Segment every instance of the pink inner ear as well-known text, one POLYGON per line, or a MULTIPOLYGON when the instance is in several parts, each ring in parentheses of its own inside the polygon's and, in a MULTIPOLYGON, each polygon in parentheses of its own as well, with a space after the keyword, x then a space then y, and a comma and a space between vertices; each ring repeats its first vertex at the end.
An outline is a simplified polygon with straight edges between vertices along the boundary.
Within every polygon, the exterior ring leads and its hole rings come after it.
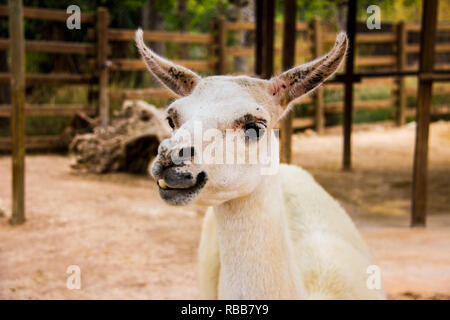
POLYGON ((269 91, 272 96, 278 95, 282 92, 286 90, 288 86, 288 82, 289 81, 278 78, 277 78, 270 80, 269 91))

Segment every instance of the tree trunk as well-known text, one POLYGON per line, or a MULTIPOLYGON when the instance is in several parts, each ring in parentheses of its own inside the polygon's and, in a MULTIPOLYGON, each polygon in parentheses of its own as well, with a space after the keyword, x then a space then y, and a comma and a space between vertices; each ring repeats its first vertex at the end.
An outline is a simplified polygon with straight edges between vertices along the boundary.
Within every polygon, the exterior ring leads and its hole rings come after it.
MULTIPOLYGON (((178 10, 179 30, 182 32, 187 32, 188 30, 189 25, 187 11, 187 0, 179 0, 178 3, 178 10)), ((189 45, 186 43, 180 43, 178 49, 178 55, 179 59, 184 60, 188 59, 189 57, 189 45)))
MULTIPOLYGON (((254 6, 255 4, 254 0, 239 0, 235 2, 235 11, 236 21, 241 22, 255 22, 254 10, 254 6)), ((234 56, 233 66, 234 72, 243 73, 248 73, 248 67, 247 58, 244 56, 234 56)), ((237 34, 236 45, 244 47, 250 46, 252 43, 252 33, 249 31, 239 31, 235 33, 237 34)))
POLYGON ((336 22, 339 29, 340 30, 346 30, 347 28, 347 8, 348 0, 340 0, 336 5, 336 22))
MULTIPOLYGON (((162 15, 158 11, 155 4, 156 0, 147 0, 141 15, 141 23, 144 30, 157 31, 162 31, 164 28, 164 24, 162 15)), ((162 56, 165 56, 165 44, 161 42, 150 42, 149 45, 152 50, 156 53, 162 56)), ((155 77, 151 76, 151 82, 152 86, 157 87, 161 87, 161 84, 155 77)), ((138 82, 141 83, 143 82, 143 77, 144 73, 140 72, 137 77, 138 82)))
MULTIPOLYGON (((162 15, 160 14, 155 6, 155 0, 147 0, 143 10, 141 18, 142 20, 142 26, 144 30, 161 31, 164 29, 164 23, 162 15)), ((165 56, 165 47, 164 43, 160 42, 150 42, 150 48, 155 52, 160 55, 165 56)))

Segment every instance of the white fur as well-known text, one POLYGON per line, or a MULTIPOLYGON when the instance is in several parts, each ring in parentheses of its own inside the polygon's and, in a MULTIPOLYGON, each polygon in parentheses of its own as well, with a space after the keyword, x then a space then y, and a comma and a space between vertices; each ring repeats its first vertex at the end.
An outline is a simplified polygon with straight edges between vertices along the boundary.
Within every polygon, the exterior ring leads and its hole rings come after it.
MULTIPOLYGON (((363 240, 349 217, 339 204, 304 170, 295 166, 281 165, 279 177, 281 181, 282 197, 278 198, 273 194, 273 190, 262 190, 256 193, 266 194, 267 202, 256 199, 237 200, 232 206, 233 211, 223 215, 224 208, 209 208, 205 216, 199 250, 199 274, 201 297, 205 299, 256 298, 264 299, 283 298, 322 299, 385 299, 384 289, 373 290, 367 289, 366 282, 369 276, 366 272, 368 266, 375 264, 363 240), (224 231, 228 228, 236 228, 231 236, 226 238, 230 243, 221 242, 216 230, 218 223, 224 225, 224 231), (281 292, 278 279, 279 276, 285 285, 293 284, 294 280, 298 281, 298 287, 281 292), (246 288, 255 289, 255 283, 266 285, 257 292, 245 292, 246 288), (293 262, 293 266, 281 264, 280 258, 293 262), (220 260, 233 263, 231 267, 222 266, 220 260), (249 215, 256 215, 262 219, 248 219, 249 215), (233 252, 219 253, 220 250, 226 250, 234 248, 233 252), (290 272, 281 272, 280 267, 290 270, 290 272), (284 242, 285 246, 277 246, 277 242, 284 242), (239 210, 251 208, 251 212, 239 210), (237 286, 228 289, 230 283, 237 286), (250 206, 246 207, 245 202, 251 202, 250 206), (276 266, 277 270, 270 270, 272 266, 276 266), (273 211, 267 208, 269 202, 273 211), (238 233, 248 232, 245 236, 238 233), (227 254, 233 257, 224 258, 227 254), (284 210, 276 210, 284 206, 284 210), (238 226, 236 220, 240 221, 238 226)), ((274 176, 269 176, 271 180, 278 179, 274 176)))

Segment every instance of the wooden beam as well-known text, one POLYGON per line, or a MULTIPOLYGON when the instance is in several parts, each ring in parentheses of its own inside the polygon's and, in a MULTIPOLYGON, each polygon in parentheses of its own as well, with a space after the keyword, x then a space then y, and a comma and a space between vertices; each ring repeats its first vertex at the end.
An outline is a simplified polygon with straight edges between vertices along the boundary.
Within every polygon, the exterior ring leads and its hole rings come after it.
MULTIPOLYGON (((25 74, 26 81, 26 85, 41 84, 79 84, 81 83, 86 84, 92 82, 96 78, 90 74, 79 74, 57 73, 49 73, 47 74, 25 74)), ((0 84, 6 84, 10 83, 11 75, 10 73, 6 73, 0 72, 0 84)))
MULTIPOLYGON (((153 42, 165 42, 188 43, 209 44, 213 43, 213 36, 210 34, 184 33, 180 32, 154 31, 149 31, 145 30, 143 35, 144 41, 153 42)), ((108 36, 111 41, 134 41, 135 37, 135 30, 123 29, 108 29, 108 36)))
POLYGON ((257 21, 256 40, 256 48, 255 71, 261 78, 268 79, 272 76, 273 70, 274 27, 274 0, 262 0, 256 2, 256 17, 257 21))
MULTIPOLYGON (((432 81, 419 77, 419 82, 416 127, 416 135, 414 157, 412 192, 412 201, 411 226, 425 226, 426 222, 427 185, 428 146, 431 98, 432 98, 432 81)), ((434 65, 434 51, 437 22, 437 14, 438 0, 423 0, 423 7, 420 40, 421 47, 419 61, 419 69, 420 73, 432 73, 434 65)))
MULTIPOLYGON (((430 111, 432 115, 446 115, 450 114, 450 105, 443 105, 441 106, 432 106, 430 111)), ((407 109, 406 114, 408 116, 416 116, 416 109, 407 109)))
POLYGON ((228 56, 250 56, 254 55, 255 51, 255 48, 253 47, 246 47, 230 46, 225 49, 225 54, 228 56))
MULTIPOLYGON (((407 45, 407 35, 404 21, 402 21, 397 24, 397 70, 402 72, 405 68, 407 63, 407 57, 405 49, 407 45)), ((397 102, 396 123, 399 127, 405 124, 405 114, 407 103, 406 88, 405 77, 397 77, 397 85, 398 89, 397 96, 397 102)))
MULTIPOLYGON (((43 52, 49 53, 72 54, 94 55, 96 51, 95 45, 90 43, 81 43, 61 41, 45 41, 28 40, 24 42, 26 51, 43 52)), ((10 45, 10 39, 0 39, 0 50, 5 50, 9 49, 10 45)))
POLYGON ((11 40, 10 52, 11 60, 11 100, 12 104, 11 115, 12 164, 12 215, 9 221, 11 225, 23 224, 25 221, 25 111, 25 47, 23 21, 23 11, 22 0, 9 0, 9 29, 11 40))
MULTIPOLYGON (((433 87, 433 94, 443 94, 450 93, 450 87, 448 86, 436 86, 436 84, 434 84, 433 87)), ((411 87, 413 88, 408 88, 405 90, 407 96, 412 96, 410 95, 416 96, 417 94, 417 88, 415 88, 411 87)))
MULTIPOLYGON (((148 70, 144 63, 141 59, 111 59, 111 70, 148 70)), ((206 60, 174 60, 173 62, 183 66, 190 69, 203 71, 207 71, 213 69, 213 62, 206 60)))
POLYGON ((223 15, 218 18, 218 66, 217 70, 219 75, 223 75, 226 74, 227 70, 227 57, 226 53, 227 47, 227 38, 226 19, 223 15))
POLYGON ((392 55, 387 55, 389 56, 377 56, 361 57, 357 57, 355 63, 356 66, 391 66, 395 65, 397 61, 396 57, 392 55))
MULTIPOLYGON (((284 0, 284 17, 283 40, 282 62, 283 70, 287 70, 293 67, 295 62, 295 48, 296 40, 295 42, 296 26, 296 0, 284 0)), ((292 110, 281 120, 281 161, 287 163, 291 163, 292 157, 292 136, 293 126, 294 110, 292 110)))
POLYGON ((293 119, 293 123, 292 125, 293 129, 303 129, 305 128, 314 126, 315 122, 315 120, 313 117, 309 117, 305 118, 301 117, 303 118, 295 118, 293 119))
POLYGON ((263 35, 265 40, 263 43, 263 67, 262 78, 269 79, 273 75, 274 57, 274 26, 275 4, 275 0, 263 0, 263 35))
MULTIPOLYGON (((68 104, 60 105, 62 104, 43 104, 33 105, 25 104, 25 116, 70 116, 74 115, 79 112, 83 112, 88 114, 92 114, 94 112, 94 108, 88 105, 68 104)), ((11 105, 0 105, 0 117, 10 117, 12 110, 11 105)))
MULTIPOLYGON (((356 43, 360 44, 361 43, 371 43, 369 44, 378 43, 395 43, 396 39, 396 35, 393 33, 369 33, 365 34, 363 33, 361 34, 357 34, 355 35, 356 43)), ((337 39, 335 33, 325 33, 323 39, 323 41, 329 43, 329 42, 333 42, 337 39)))
POLYGON ((369 44, 376 43, 394 43, 396 40, 396 34, 394 33, 365 33, 367 34, 361 33, 363 34, 356 34, 356 43, 371 43, 369 44))
POLYGON ((263 67, 262 68, 263 61, 262 56, 263 44, 264 38, 263 31, 263 6, 261 1, 257 1, 255 4, 255 18, 256 22, 255 43, 255 61, 254 70, 256 75, 261 75, 263 67))
POLYGON ((226 29, 232 31, 243 31, 248 30, 252 31, 256 29, 255 23, 253 22, 243 21, 239 21, 237 22, 226 22, 226 29))
MULTIPOLYGON (((363 78, 361 82, 359 83, 355 83, 356 88, 357 87, 363 87, 367 86, 376 87, 383 87, 393 85, 395 84, 395 80, 390 77, 384 76, 385 77, 375 78, 363 78)), ((327 89, 334 90, 343 88, 344 83, 336 82, 331 82, 327 81, 326 83, 325 81, 325 88, 327 89)))
POLYGON ((419 76, 419 79, 426 81, 431 81, 446 82, 450 81, 450 69, 448 74, 438 74, 430 72, 431 73, 424 73, 419 76))
MULTIPOLYGON (((226 26, 227 30, 238 31, 249 30, 254 31, 252 30, 256 30, 256 26, 254 22, 227 22, 226 26)), ((300 22, 296 22, 296 31, 307 31, 308 29, 308 23, 306 22, 302 22, 298 21, 300 22)), ((282 30, 283 28, 283 23, 279 22, 275 22, 275 29, 278 30, 282 30)))
POLYGON ((105 128, 109 123, 110 110, 109 107, 109 67, 107 62, 108 56, 107 50, 108 46, 108 36, 109 14, 106 8, 100 7, 97 10, 97 67, 99 71, 99 112, 101 124, 105 128))
MULTIPOLYGON (((314 94, 315 112, 315 128, 317 133, 319 134, 323 133, 324 128, 325 124, 324 111, 323 86, 319 86, 316 90, 314 94)), ((322 32, 321 21, 317 18, 315 18, 312 23, 313 31, 314 51, 314 55, 316 58, 321 56, 323 54, 322 32)))
MULTIPOLYGON (((25 146, 26 150, 47 149, 51 149, 67 147, 62 140, 60 136, 27 136, 25 140, 25 146)), ((0 137, 0 151, 10 151, 12 147, 12 143, 10 137, 0 137)))
POLYGON ((117 99, 165 99, 174 98, 177 96, 167 89, 162 87, 160 88, 136 89, 117 89, 110 91, 110 97, 117 99))
MULTIPOLYGON (((446 43, 441 43, 443 44, 435 44, 435 51, 438 52, 450 52, 450 44, 446 43)), ((410 53, 419 53, 420 51, 420 45, 418 44, 409 44, 406 49, 407 52, 410 53)))
MULTIPOLYGON (((421 24, 406 24, 406 27, 408 31, 415 31, 417 32, 421 30, 421 24)), ((445 23, 443 24, 439 24, 437 28, 438 31, 450 31, 450 24, 445 24, 445 23)))
MULTIPOLYGON (((66 11, 67 10, 49 9, 38 8, 28 7, 24 7, 23 10, 23 18, 28 19, 44 20, 51 21, 62 22, 66 22, 69 15, 66 11)), ((88 23, 94 23, 96 18, 94 13, 85 13, 81 12, 81 24, 88 23)), ((0 6, 0 16, 9 16, 9 11, 8 6, 0 6)))
MULTIPOLYGON (((230 46, 226 48, 226 55, 229 56, 253 56, 255 52, 255 47, 251 46, 247 47, 234 46, 230 46)), ((295 55, 302 56, 307 56, 311 54, 311 50, 312 48, 311 44, 307 43, 302 43, 302 47, 297 49, 296 48, 295 55)), ((282 48, 276 46, 275 48, 274 46, 274 52, 277 54, 282 54, 282 48)))
POLYGON ((345 75, 345 90, 344 105, 343 128, 344 143, 343 144, 343 170, 351 170, 351 138, 353 115, 353 88, 354 66, 354 57, 355 53, 354 50, 356 30, 356 18, 357 0, 349 0, 348 3, 347 26, 347 34, 349 41, 348 45, 345 75))

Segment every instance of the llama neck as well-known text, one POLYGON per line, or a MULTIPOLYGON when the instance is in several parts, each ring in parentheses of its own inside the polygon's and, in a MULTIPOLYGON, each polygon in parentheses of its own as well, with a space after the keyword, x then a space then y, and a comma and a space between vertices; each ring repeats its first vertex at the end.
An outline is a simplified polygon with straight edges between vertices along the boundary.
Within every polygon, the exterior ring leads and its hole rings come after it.
POLYGON ((262 182, 253 193, 245 197, 229 201, 215 208, 217 222, 221 265, 221 280, 224 292, 224 298, 229 299, 298 299, 302 297, 303 286, 296 266, 285 213, 279 176, 264 176, 262 182))

